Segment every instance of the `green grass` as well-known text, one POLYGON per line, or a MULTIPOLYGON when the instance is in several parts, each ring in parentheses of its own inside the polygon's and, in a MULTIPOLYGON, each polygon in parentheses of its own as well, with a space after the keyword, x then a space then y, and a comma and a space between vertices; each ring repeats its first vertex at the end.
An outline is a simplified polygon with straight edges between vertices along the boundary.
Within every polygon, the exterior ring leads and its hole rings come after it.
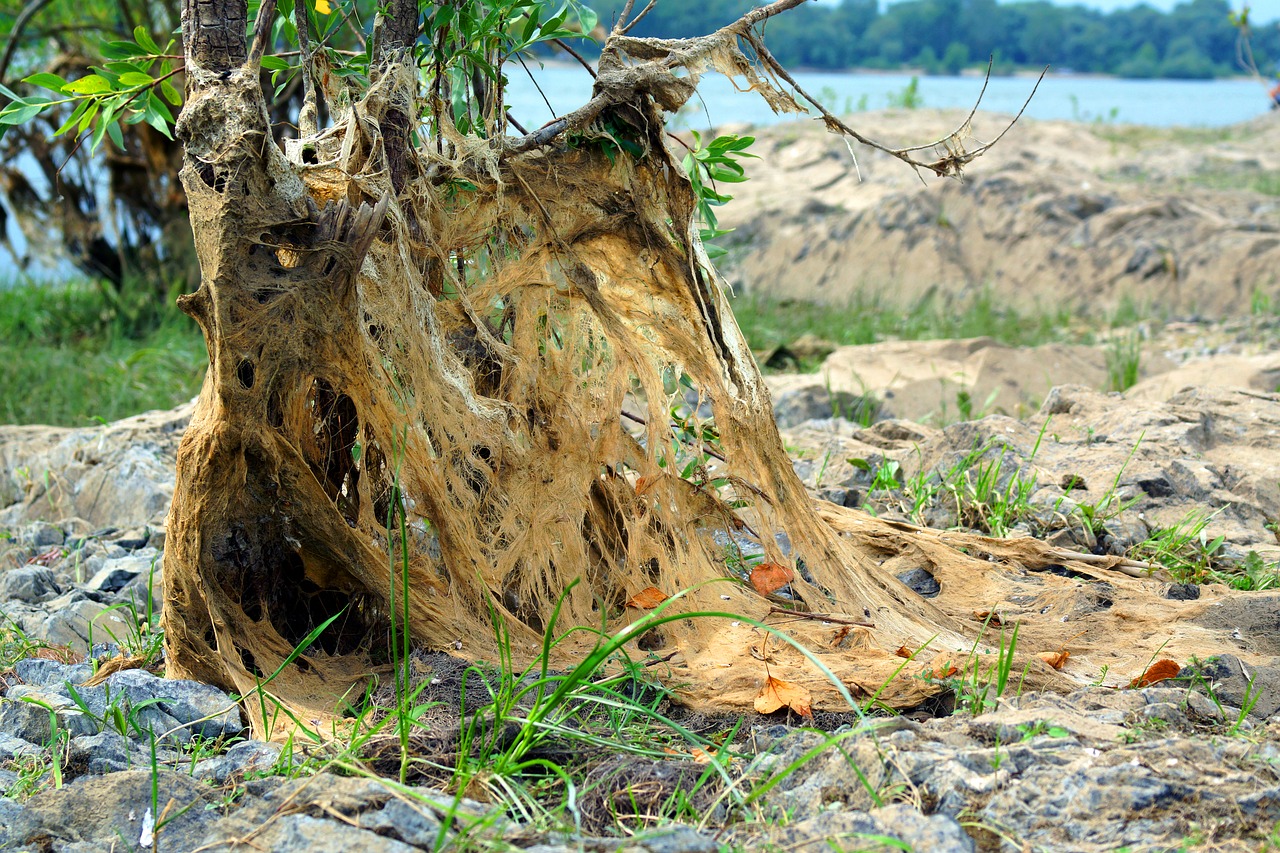
MULTIPOLYGON (((735 298, 731 303, 737 321, 753 350, 760 351, 791 343, 806 333, 839 345, 859 345, 894 339, 917 340, 978 337, 987 336, 1010 346, 1028 346, 1052 342, 1085 340, 1088 334, 1080 332, 1071 312, 1059 309, 1025 313, 1002 303, 997 295, 986 290, 965 301, 929 295, 906 307, 879 299, 858 298, 843 306, 746 296, 735 298)), ((818 364, 801 364, 802 369, 815 370, 818 364)))
POLYGON ((41 423, 76 426, 117 419, 155 408, 168 408, 197 394, 208 359, 197 326, 174 307, 172 298, 127 290, 121 295, 86 282, 56 286, 24 284, 0 288, 0 423, 17 424, 41 423))

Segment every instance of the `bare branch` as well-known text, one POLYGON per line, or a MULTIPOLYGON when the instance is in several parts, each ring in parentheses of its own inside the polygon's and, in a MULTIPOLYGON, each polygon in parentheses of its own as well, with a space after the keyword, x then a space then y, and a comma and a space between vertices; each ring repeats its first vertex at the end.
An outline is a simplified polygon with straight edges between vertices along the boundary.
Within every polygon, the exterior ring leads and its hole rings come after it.
POLYGON ((13 23, 3 54, 0 58, 0 84, 4 84, 7 71, 18 43, 28 23, 39 11, 49 4, 52 0, 33 0, 26 5, 13 23))
POLYGON ((319 105, 319 96, 315 85, 312 60, 314 52, 311 46, 309 28, 309 19, 306 2, 294 2, 294 20, 299 42, 304 102, 299 114, 299 133, 304 138, 315 134, 318 129, 319 105))
POLYGON ((276 8, 276 0, 263 0, 255 20, 253 41, 248 56, 248 63, 255 68, 259 66, 271 38, 272 26, 276 8))

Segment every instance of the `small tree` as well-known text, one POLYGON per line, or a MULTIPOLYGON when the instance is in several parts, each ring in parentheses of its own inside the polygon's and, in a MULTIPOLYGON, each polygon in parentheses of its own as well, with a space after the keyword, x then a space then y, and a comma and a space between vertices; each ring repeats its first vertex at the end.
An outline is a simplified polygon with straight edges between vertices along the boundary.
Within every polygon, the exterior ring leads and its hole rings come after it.
MULTIPOLYGON (((292 703, 323 708, 389 654, 387 625, 397 621, 421 644, 489 654, 494 614, 511 624, 519 655, 552 623, 619 627, 629 598, 643 588, 687 592, 679 607, 725 610, 715 579, 734 575, 739 537, 757 538, 766 561, 793 579, 791 609, 875 625, 892 646, 952 634, 946 617, 876 567, 816 514, 773 425, 770 398, 699 237, 721 197, 715 183, 741 178, 731 139, 685 155, 667 137, 663 120, 692 96, 699 74, 712 68, 743 80, 776 110, 801 112, 795 97, 808 99, 759 39, 759 26, 803 0, 778 0, 705 37, 686 40, 636 39, 629 2, 604 43, 589 102, 533 131, 518 127, 504 108, 504 64, 536 44, 574 35, 570 9, 551 15, 538 0, 440 3, 389 0, 358 55, 344 55, 314 41, 317 22, 332 33, 334 21, 299 4, 262 2, 248 40, 245 0, 185 0, 182 14, 187 92, 176 130, 185 152, 182 174, 203 282, 178 302, 202 327, 210 357, 206 381, 180 451, 164 561, 169 672, 247 692, 287 661, 271 688, 292 703), (263 68, 285 66, 266 54, 286 23, 297 28, 303 97, 297 137, 277 145, 263 92, 263 68)), ((868 640, 831 666, 846 683, 886 681, 902 662, 868 640)), ((644 648, 705 649, 715 629, 708 620, 683 620, 639 639, 644 648)), ((907 150, 889 152, 914 166, 952 175, 974 157, 952 136, 943 159, 925 164, 907 150)), ((761 620, 777 602, 739 585, 732 609, 761 620)), ((883 149, 822 110, 828 129, 883 149)), ((592 16, 575 6, 579 32, 592 30, 592 16)))

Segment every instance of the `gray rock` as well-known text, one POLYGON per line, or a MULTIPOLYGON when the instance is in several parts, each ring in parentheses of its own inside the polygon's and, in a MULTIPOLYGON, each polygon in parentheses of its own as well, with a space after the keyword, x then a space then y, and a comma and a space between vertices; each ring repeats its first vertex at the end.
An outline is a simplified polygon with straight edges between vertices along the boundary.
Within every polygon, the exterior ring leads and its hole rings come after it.
POLYGON ((78 590, 46 603, 51 614, 29 635, 53 645, 65 645, 76 651, 87 652, 92 642, 109 638, 123 638, 128 636, 130 627, 121 611, 108 611, 108 605, 93 600, 85 596, 83 591, 78 590))
POLYGON ((38 754, 42 751, 42 747, 15 736, 4 731, 0 731, 0 762, 8 762, 19 756, 38 754))
POLYGON ((419 848, 332 820, 321 819, 302 814, 291 814, 272 822, 262 833, 255 837, 255 842, 265 849, 287 853, 417 853, 419 848))
POLYGON ((121 848, 122 838, 128 849, 138 849, 144 816, 153 808, 161 810, 171 803, 165 824, 159 834, 160 850, 189 851, 200 847, 218 817, 204 807, 217 796, 212 789, 182 774, 162 769, 155 773, 147 769, 111 773, 104 776, 84 775, 57 789, 48 789, 31 798, 21 809, 0 819, 0 849, 10 850, 30 845, 40 850, 77 850, 103 851, 121 848))
POLYGON ((282 748, 279 744, 254 740, 249 740, 233 745, 223 754, 200 761, 192 770, 193 778, 222 785, 233 779, 242 778, 249 772, 263 772, 271 769, 278 763, 282 748))
POLYGON ((1280 711, 1280 666, 1260 666, 1246 665, 1233 655, 1224 654, 1185 668, 1178 675, 1189 679, 1193 687, 1210 692, 1221 704, 1242 710, 1247 703, 1252 703, 1248 714, 1258 720, 1265 720, 1280 711))
POLYGON ((92 667, 87 664, 65 664, 42 658, 27 658, 14 663, 14 674, 26 684, 44 687, 59 686, 68 681, 77 686, 92 676, 92 667))
POLYGON ((382 809, 362 816, 360 821, 361 827, 387 837, 397 839, 413 846, 428 849, 434 849, 442 831, 442 823, 431 810, 417 807, 403 800, 396 798, 389 801, 382 809))
POLYGON ((897 579, 924 598, 935 598, 941 591, 941 587, 933 575, 923 568, 916 567, 896 575, 897 579))
POLYGON ((36 565, 29 565, 7 571, 0 578, 0 600, 15 600, 36 604, 51 600, 60 594, 60 590, 56 582, 54 573, 51 569, 36 565))
POLYGON ((67 753, 65 773, 71 778, 84 774, 100 775, 132 769, 149 767, 150 755, 121 734, 109 731, 102 731, 97 734, 75 737, 71 739, 67 753))
POLYGON ((196 682, 162 679, 140 668, 113 673, 103 684, 90 688, 80 688, 79 694, 93 715, 104 718, 113 706, 119 706, 138 729, 159 735, 168 732, 178 743, 187 743, 195 734, 207 738, 230 737, 240 734, 244 729, 238 706, 228 695, 214 687, 196 682))
POLYGON ((36 522, 28 527, 23 533, 22 540, 32 547, 42 551, 57 546, 61 546, 65 540, 65 533, 59 526, 46 522, 36 522))
POLYGON ((85 585, 89 588, 105 592, 118 592, 137 577, 149 574, 153 559, 133 555, 127 557, 103 560, 101 567, 85 585))

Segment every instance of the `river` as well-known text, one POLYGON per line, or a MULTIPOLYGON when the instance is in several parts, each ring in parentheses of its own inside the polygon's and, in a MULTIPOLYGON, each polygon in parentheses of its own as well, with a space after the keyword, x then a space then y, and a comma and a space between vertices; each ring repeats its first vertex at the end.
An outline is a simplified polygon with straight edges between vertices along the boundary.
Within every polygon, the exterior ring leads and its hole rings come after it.
MULTIPOLYGON (((1137 80, 1065 75, 1046 76, 1025 112, 1030 118, 1113 122, 1159 126, 1222 126, 1250 120, 1269 110, 1265 87, 1253 80, 1137 80)), ((870 73, 796 73, 797 82, 836 113, 850 113, 860 109, 883 109, 890 105, 890 95, 900 95, 911 82, 911 75, 870 73)), ((735 91, 732 81, 716 73, 704 76, 696 99, 674 120, 678 126, 695 128, 735 123, 766 125, 798 117, 774 115, 761 98, 735 91)), ((580 66, 553 64, 534 70, 546 99, 559 114, 583 103, 590 95, 590 78, 580 66)), ((982 78, 974 76, 950 77, 918 77, 918 94, 926 108, 970 108, 982 88, 982 78)), ((526 126, 538 126, 552 118, 551 111, 520 66, 508 66, 508 103, 514 116, 526 126)), ((982 102, 983 111, 1016 113, 1031 92, 1035 79, 1021 76, 991 78, 982 102)))

